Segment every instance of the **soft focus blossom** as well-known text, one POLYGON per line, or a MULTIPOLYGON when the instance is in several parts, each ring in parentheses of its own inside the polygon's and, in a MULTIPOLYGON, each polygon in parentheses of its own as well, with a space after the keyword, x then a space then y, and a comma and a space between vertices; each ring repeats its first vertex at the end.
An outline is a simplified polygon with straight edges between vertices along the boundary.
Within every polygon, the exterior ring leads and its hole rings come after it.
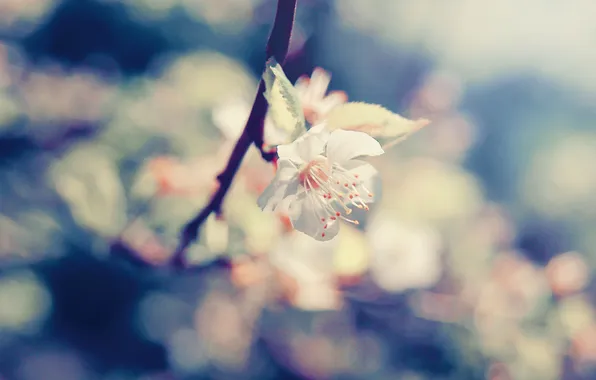
POLYGON ((309 310, 337 309, 341 303, 340 293, 336 285, 336 278, 334 268, 334 250, 337 245, 336 240, 322 242, 311 239, 303 234, 296 234, 283 240, 280 244, 271 254, 269 259, 273 267, 292 283, 293 291, 290 295, 289 301, 296 307, 309 310))
POLYGON ((570 350, 570 354, 578 366, 579 367, 593 367, 596 363, 596 323, 592 323, 579 331, 572 338, 570 350))
POLYGON ((370 191, 376 171, 369 163, 354 159, 361 156, 376 156, 384 153, 379 143, 365 133, 339 130, 329 133, 324 130, 324 124, 312 129, 308 133, 289 145, 279 146, 278 153, 280 158, 278 171, 272 183, 263 193, 258 201, 259 206, 265 211, 275 211, 279 208, 287 212, 295 228, 319 240, 329 240, 339 232, 339 220, 358 224, 358 221, 347 218, 353 212, 349 206, 368 210, 368 204, 374 201, 374 194, 370 191))
POLYGON ((498 255, 495 259, 487 280, 485 280, 481 287, 471 291, 476 292, 475 325, 488 342, 495 338, 495 334, 500 330, 501 338, 505 339, 509 333, 513 334, 518 328, 516 323, 531 314, 545 298, 550 296, 547 282, 544 272, 526 259, 517 252, 505 252, 498 255), (498 329, 512 329, 507 333, 503 330, 498 329))
POLYGON ((13 330, 20 331, 25 331, 35 329, 38 325, 44 321, 51 309, 51 301, 50 296, 46 289, 34 273, 27 271, 22 271, 3 276, 0 280, 0 332, 4 332, 13 330))
POLYGON ((331 75, 326 71, 321 68, 315 68, 310 78, 307 76, 303 76, 298 79, 295 85, 296 90, 301 101, 306 120, 312 125, 316 125, 324 120, 326 115, 336 106, 346 102, 348 98, 344 91, 333 91, 327 94, 327 90, 331 80, 331 75))
POLYGON ((432 286, 439 280, 442 273, 441 252, 441 242, 439 234, 431 228, 426 226, 401 223, 394 219, 380 216, 374 219, 369 228, 368 235, 372 251, 370 269, 372 277, 379 286, 389 292, 399 292, 409 289, 426 288, 432 286))
POLYGON ((582 255, 576 252, 567 252, 562 254, 558 255, 551 259, 546 268, 546 274, 551 288, 554 294, 561 296, 569 295, 582 290, 588 283, 590 279, 589 268, 582 255))
POLYGON ((58 2, 57 0, 30 0, 26 1, 16 0, 3 0, 0 6, 0 28, 20 26, 18 22, 28 22, 34 24, 40 21, 42 17, 49 13, 58 2))
POLYGON ((100 77, 91 72, 69 72, 57 66, 50 66, 42 70, 30 72, 18 88, 24 107, 30 120, 35 123, 43 123, 96 121, 104 116, 108 106, 114 95, 115 88, 100 77))
MULTIPOLYGON (((315 68, 311 78, 304 76, 298 79, 295 85, 295 90, 301 104, 305 119, 312 126, 322 121, 325 117, 334 107, 347 101, 347 95, 342 91, 336 91, 326 94, 331 77, 329 73, 320 68, 315 68)), ((222 103, 215 108, 212 116, 214 122, 227 140, 235 140, 240 136, 245 126, 251 110, 251 104, 244 98, 234 98, 222 103)), ((264 131, 264 140, 267 145, 277 145, 287 142, 287 132, 282 128, 276 126, 269 115, 265 118, 264 131)))
POLYGON ((217 184, 216 179, 217 171, 220 170, 218 161, 212 159, 212 157, 198 158, 184 162, 174 157, 165 156, 161 156, 148 160, 140 170, 135 184, 132 190, 135 195, 146 197, 171 195, 188 196, 200 196, 206 194, 215 188, 217 184))

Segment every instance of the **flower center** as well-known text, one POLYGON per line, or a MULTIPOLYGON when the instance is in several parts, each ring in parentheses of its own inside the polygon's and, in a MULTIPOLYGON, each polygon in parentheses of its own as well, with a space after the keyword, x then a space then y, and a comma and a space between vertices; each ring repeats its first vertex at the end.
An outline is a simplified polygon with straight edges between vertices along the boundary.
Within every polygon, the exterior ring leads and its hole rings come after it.
POLYGON ((321 237, 325 237, 325 230, 339 219, 358 225, 359 221, 346 218, 353 211, 347 206, 353 206, 361 209, 368 210, 368 205, 373 199, 373 195, 365 186, 359 175, 347 170, 337 163, 330 163, 324 156, 320 156, 304 165, 299 174, 300 183, 304 188, 322 227, 321 237))
POLYGON ((318 157, 305 165, 299 174, 299 180, 302 185, 306 188, 310 188, 317 189, 320 187, 320 182, 327 182, 329 178, 326 169, 328 169, 327 160, 323 157, 318 157))

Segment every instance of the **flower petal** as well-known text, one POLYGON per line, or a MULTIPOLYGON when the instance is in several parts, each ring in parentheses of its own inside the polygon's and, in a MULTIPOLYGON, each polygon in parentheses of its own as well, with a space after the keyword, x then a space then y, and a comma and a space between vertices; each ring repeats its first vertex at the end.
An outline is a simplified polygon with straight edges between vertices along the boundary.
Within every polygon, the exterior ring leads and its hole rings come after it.
POLYGON ((298 182, 298 170, 294 164, 289 160, 285 159, 281 159, 278 163, 278 169, 276 175, 270 184, 258 198, 257 203, 260 208, 265 211, 274 211, 280 202, 288 195, 287 191, 289 187, 297 189, 297 186, 290 186, 298 182))
POLYGON ((314 196, 307 192, 303 192, 297 196, 290 206, 288 212, 292 224, 295 229, 308 235, 319 241, 327 241, 336 236, 339 230, 339 222, 331 220, 322 221, 321 218, 326 216, 327 214, 320 204, 317 204, 314 200, 314 196))
POLYGON ((305 98, 305 103, 308 102, 312 103, 319 101, 324 97, 329 85, 331 78, 330 74, 322 68, 315 68, 311 76, 309 90, 305 98))
POLYGON ((376 189, 380 188, 380 177, 378 171, 373 166, 366 162, 361 160, 350 160, 342 166, 351 173, 350 174, 354 175, 363 182, 357 186, 356 190, 360 195, 363 201, 370 203, 377 201, 376 189))
POLYGON ((378 141, 373 138, 369 135, 363 132, 348 131, 342 130, 335 130, 330 133, 326 148, 326 155, 331 162, 336 162, 342 164, 351 159, 362 156, 377 156, 383 154, 384 151, 378 141))
POLYGON ((305 134, 301 136, 292 143, 287 145, 279 145, 277 152, 280 159, 287 159, 291 160, 298 165, 309 161, 323 153, 327 139, 328 134, 323 124, 312 128, 305 134))
POLYGON ((341 104, 345 103, 348 99, 347 94, 343 91, 333 91, 326 96, 320 103, 318 106, 318 111, 321 117, 325 117, 332 109, 341 104))

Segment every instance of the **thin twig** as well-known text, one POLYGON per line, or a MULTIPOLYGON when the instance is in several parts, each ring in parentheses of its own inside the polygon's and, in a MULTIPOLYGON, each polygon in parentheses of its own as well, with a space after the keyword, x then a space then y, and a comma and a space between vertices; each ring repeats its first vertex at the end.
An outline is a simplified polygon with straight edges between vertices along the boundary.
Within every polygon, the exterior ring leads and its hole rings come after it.
MULTIPOLYGON (((171 264, 176 268, 184 268, 186 264, 184 258, 185 252, 189 245, 197 239, 200 226, 204 223, 211 213, 220 214, 223 201, 247 151, 253 143, 261 152, 262 157, 268 161, 274 161, 275 153, 264 151, 264 121, 266 116, 268 105, 264 96, 265 88, 264 82, 261 78, 255 99, 247 123, 232 152, 229 160, 224 170, 218 176, 219 186, 213 195, 209 203, 191 220, 186 224, 182 230, 179 244, 172 257, 171 264)), ((273 57, 279 63, 284 63, 289 48, 289 44, 294 22, 297 0, 278 0, 275 19, 266 49, 266 61, 273 57)))

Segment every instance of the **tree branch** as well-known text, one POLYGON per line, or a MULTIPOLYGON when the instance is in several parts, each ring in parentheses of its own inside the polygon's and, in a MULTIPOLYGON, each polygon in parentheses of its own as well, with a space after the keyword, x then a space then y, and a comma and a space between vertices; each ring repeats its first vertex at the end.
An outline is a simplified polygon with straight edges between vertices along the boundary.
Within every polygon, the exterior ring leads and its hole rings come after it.
MULTIPOLYGON (((191 220, 182 228, 179 244, 171 258, 171 265, 177 268, 186 268, 185 252, 189 245, 197 239, 200 226, 204 223, 211 213, 220 214, 223 201, 247 151, 253 143, 261 152, 262 157, 269 162, 275 160, 276 152, 264 152, 264 123, 268 107, 264 94, 265 90, 265 83, 261 78, 258 89, 247 123, 232 152, 229 160, 224 170, 218 176, 219 186, 206 206, 191 220)), ((266 48, 266 60, 274 57, 280 64, 284 62, 287 55, 294 22, 297 0, 278 0, 275 20, 266 48)))

